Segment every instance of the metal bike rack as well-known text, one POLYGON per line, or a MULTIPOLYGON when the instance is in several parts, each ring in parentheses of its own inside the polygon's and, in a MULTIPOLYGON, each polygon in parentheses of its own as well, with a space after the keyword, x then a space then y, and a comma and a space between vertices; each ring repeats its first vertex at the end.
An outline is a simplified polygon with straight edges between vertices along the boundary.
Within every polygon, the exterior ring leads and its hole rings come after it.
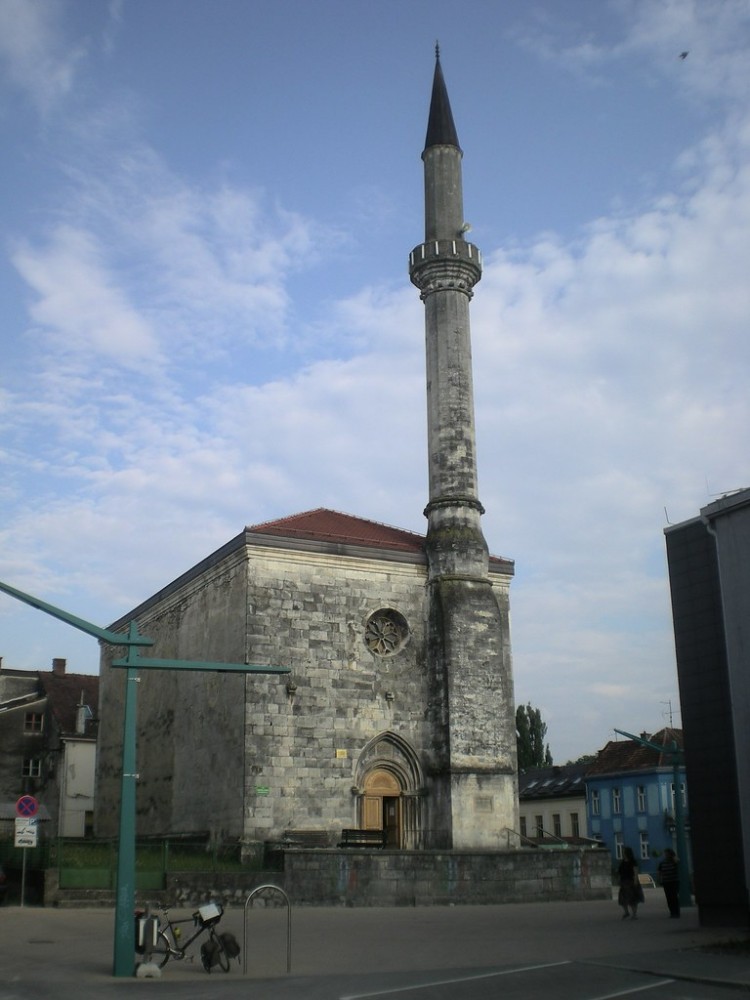
POLYGON ((291 972, 291 908, 289 898, 285 891, 273 884, 265 884, 255 888, 247 897, 245 901, 243 913, 243 975, 247 974, 247 957, 248 951, 247 934, 248 928, 247 924, 248 908, 252 903, 255 897, 263 894, 266 899, 275 895, 281 896, 287 908, 287 973, 291 972))

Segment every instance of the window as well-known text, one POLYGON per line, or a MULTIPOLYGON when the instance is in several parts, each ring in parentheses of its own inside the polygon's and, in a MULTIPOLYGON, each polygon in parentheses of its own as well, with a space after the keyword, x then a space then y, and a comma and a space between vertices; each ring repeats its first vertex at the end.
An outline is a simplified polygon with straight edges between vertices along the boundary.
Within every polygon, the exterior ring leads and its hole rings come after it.
POLYGON ((640 858, 643 860, 647 860, 649 857, 649 850, 648 833, 644 831, 645 832, 640 832, 640 858))
MULTIPOLYGON (((686 804, 685 784, 681 782, 680 786, 681 804, 684 808, 686 804)), ((672 809, 675 810, 675 786, 673 782, 670 785, 671 798, 672 804, 672 809)))
POLYGON ((647 808, 646 795, 646 791, 645 786, 639 785, 641 786, 637 786, 637 812, 646 812, 647 808))
POLYGON ((613 813, 617 814, 621 813, 622 809, 621 804, 621 793, 620 788, 612 788, 612 803, 613 813))
POLYGON ((24 733, 41 733, 43 726, 43 717, 42 713, 36 712, 26 712, 24 718, 24 733))
POLYGON ((37 757, 33 758, 25 758, 23 762, 22 777, 41 777, 41 758, 37 757))
POLYGON ((616 860, 622 860, 623 856, 623 838, 622 833, 617 832, 619 833, 615 833, 615 856, 616 860))
POLYGON ((591 812, 593 816, 600 816, 600 800, 599 789, 591 790, 591 812))
POLYGON ((541 815, 537 815, 535 818, 536 837, 540 838, 544 837, 544 833, 543 818, 541 815))
POLYGON ((523 815, 520 818, 520 832, 522 837, 525 838, 527 837, 527 828, 526 819, 523 815))
POLYGON ((370 652, 378 656, 388 656, 396 654, 406 643, 409 637, 409 629, 407 621, 398 611, 388 608, 384 608, 370 616, 365 626, 365 643, 370 652))
POLYGON ((560 814, 553 814, 552 818, 553 824, 553 832, 555 837, 560 838, 562 835, 562 831, 561 818, 560 814))
POLYGON ((579 817, 577 812, 573 812, 570 816, 571 826, 571 835, 574 837, 579 837, 580 835, 579 817))

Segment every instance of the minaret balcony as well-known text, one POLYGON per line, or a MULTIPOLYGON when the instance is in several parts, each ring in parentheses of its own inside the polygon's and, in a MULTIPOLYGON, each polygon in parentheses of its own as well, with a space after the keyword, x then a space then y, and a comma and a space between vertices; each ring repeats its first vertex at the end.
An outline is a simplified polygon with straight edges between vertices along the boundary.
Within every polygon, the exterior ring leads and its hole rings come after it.
POLYGON ((480 280, 482 271, 481 251, 474 245, 460 238, 431 240, 416 246, 409 255, 409 271, 411 282, 422 290, 423 296, 440 288, 450 288, 465 292, 471 296, 471 289, 480 280))

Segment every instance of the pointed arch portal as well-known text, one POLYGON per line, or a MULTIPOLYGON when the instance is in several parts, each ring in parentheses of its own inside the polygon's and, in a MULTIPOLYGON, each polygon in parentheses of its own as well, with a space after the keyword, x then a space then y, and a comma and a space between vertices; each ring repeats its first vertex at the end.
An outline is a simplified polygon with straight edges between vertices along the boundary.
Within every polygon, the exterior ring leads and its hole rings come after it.
POLYGON ((393 732, 383 732, 364 746, 357 765, 356 784, 358 791, 358 823, 361 829, 381 830, 385 832, 386 846, 401 849, 418 849, 423 843, 423 809, 424 785, 422 771, 417 754, 408 742, 393 732))

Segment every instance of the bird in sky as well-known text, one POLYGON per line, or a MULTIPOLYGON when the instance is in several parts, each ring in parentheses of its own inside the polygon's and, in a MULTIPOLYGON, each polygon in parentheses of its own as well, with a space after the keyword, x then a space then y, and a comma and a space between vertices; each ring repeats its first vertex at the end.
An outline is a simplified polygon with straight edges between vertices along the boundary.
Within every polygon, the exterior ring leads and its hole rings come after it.
POLYGON ((685 60, 689 54, 689 51, 684 51, 679 54, 679 57, 681 60, 685 60))

